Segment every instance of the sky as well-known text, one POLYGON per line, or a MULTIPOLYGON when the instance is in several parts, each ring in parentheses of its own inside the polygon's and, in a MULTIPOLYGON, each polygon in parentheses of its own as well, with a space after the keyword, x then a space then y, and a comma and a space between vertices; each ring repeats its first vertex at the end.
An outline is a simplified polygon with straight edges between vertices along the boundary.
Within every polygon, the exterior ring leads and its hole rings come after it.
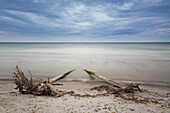
POLYGON ((0 42, 4 42, 8 41, 13 42, 53 42, 103 42, 140 41, 161 41, 165 42, 170 41, 170 0, 0 0, 0 42))

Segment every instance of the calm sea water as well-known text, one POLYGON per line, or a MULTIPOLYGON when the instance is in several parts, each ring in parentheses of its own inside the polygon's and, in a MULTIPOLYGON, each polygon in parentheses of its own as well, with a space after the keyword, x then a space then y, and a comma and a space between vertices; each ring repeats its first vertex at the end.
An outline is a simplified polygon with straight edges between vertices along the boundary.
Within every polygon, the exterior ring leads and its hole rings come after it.
POLYGON ((142 80, 170 82, 170 43, 4 43, 0 42, 0 77, 11 77, 13 71, 12 69, 16 64, 20 66, 27 75, 28 73, 28 69, 32 71, 33 76, 47 76, 51 77, 57 75, 59 75, 72 69, 77 69, 66 78, 73 79, 89 79, 89 76, 82 69, 87 69, 92 70, 98 73, 107 77, 118 79, 142 80))

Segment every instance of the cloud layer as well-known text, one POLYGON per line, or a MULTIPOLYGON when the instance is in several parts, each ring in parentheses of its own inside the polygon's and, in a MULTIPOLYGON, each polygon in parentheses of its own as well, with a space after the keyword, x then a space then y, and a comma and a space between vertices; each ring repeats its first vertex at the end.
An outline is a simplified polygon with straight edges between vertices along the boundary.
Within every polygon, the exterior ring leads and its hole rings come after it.
POLYGON ((108 0, 81 0, 83 1, 75 0, 49 0, 51 1, 43 0, 22 1, 18 0, 0 0, 0 41, 170 41, 170 2, 166 0, 122 0, 118 1, 108 0))

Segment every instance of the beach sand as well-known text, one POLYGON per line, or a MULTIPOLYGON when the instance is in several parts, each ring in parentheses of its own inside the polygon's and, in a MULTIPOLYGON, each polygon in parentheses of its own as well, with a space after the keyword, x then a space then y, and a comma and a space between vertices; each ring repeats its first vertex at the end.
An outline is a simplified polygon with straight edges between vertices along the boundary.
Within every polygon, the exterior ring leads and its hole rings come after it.
MULTIPOLYGON (((28 94, 20 94, 17 90, 13 89, 15 88, 15 84, 10 80, 5 80, 1 79, 0 82, 0 113, 22 113, 20 112, 29 113, 95 113, 93 112, 103 113, 147 113, 145 112, 152 113, 170 113, 170 85, 166 84, 162 85, 146 84, 141 85, 140 88, 144 91, 142 92, 137 92, 134 94, 124 94, 125 96, 129 95, 130 96, 138 97, 138 99, 149 100, 149 102, 142 101, 144 102, 130 100, 126 100, 118 96, 113 95, 115 94, 111 94, 108 96, 100 96, 92 98, 93 97, 77 97, 69 95, 68 94, 61 97, 38 96, 36 96, 28 94)), ((106 91, 100 92, 92 90, 90 89, 94 87, 94 86, 107 85, 109 85, 101 81, 87 81, 73 80, 71 81, 67 80, 64 80, 56 82, 64 85, 56 85, 55 88, 64 91, 73 91, 78 94, 97 94, 105 92, 106 91)))

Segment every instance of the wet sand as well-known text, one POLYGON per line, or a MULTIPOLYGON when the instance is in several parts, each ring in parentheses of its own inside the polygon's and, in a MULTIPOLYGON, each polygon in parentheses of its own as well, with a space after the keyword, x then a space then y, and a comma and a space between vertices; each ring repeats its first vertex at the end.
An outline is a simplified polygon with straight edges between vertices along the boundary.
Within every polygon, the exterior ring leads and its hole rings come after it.
MULTIPOLYGON (((3 113, 19 113, 23 112, 28 113, 80 113, 92 113, 96 112, 101 113, 132 113, 130 112, 139 113, 162 113, 169 113, 170 111, 170 85, 168 84, 157 84, 159 85, 153 84, 143 84, 139 87, 144 91, 142 92, 137 92, 134 94, 123 94, 126 96, 133 96, 138 98, 139 100, 142 99, 150 100, 150 102, 147 102, 143 101, 143 102, 131 100, 126 100, 120 97, 113 94, 111 94, 108 96, 100 96, 92 98, 93 97, 77 97, 69 95, 68 94, 61 97, 38 96, 21 94, 16 90, 13 88, 15 88, 15 84, 10 80, 4 79, 0 79, 0 112, 3 113)), ((78 94, 91 94, 96 95, 94 94, 104 93, 105 91, 100 92, 92 90, 90 89, 96 86, 105 85, 109 85, 101 81, 91 81, 69 80, 63 80, 56 83, 62 84, 64 85, 56 85, 55 88, 64 91, 73 91, 78 94)))

